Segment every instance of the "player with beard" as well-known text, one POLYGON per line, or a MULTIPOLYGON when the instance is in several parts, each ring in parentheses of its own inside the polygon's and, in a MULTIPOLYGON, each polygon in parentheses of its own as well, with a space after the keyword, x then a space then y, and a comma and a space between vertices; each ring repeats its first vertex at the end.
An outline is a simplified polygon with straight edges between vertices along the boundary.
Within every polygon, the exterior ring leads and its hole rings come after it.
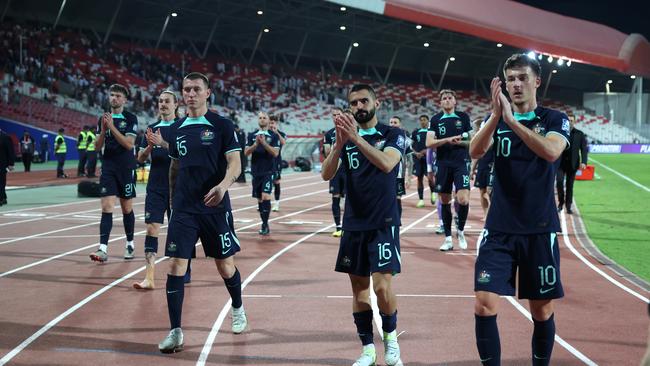
POLYGON ((266 236, 270 234, 270 229, 268 222, 271 209, 271 195, 273 179, 273 174, 275 170, 275 158, 279 155, 280 143, 278 134, 269 132, 270 119, 266 112, 260 112, 258 115, 258 121, 259 129, 249 134, 245 155, 251 155, 252 196, 257 199, 262 224, 258 234, 266 236))
POLYGON ((124 85, 114 84, 109 87, 109 100, 111 108, 111 113, 106 113, 98 120, 96 146, 98 150, 104 149, 100 180, 101 207, 102 211, 100 222, 100 244, 98 250, 90 254, 90 260, 101 263, 108 259, 107 251, 108 243, 113 221, 112 215, 116 199, 119 198, 127 242, 123 259, 129 260, 134 258, 134 235, 135 217, 132 207, 132 199, 136 197, 136 182, 135 175, 136 161, 134 151, 138 121, 135 115, 124 110, 128 95, 128 90, 124 85))
MULTIPOLYGON (((333 178, 329 180, 329 192, 332 197, 332 212, 334 220, 336 226, 335 230, 332 234, 333 237, 341 237, 342 233, 340 203, 341 197, 343 197, 345 193, 345 175, 342 169, 338 170, 333 178)), ((332 146, 336 140, 336 129, 332 128, 325 133, 323 143, 323 153, 325 158, 330 154, 332 146)), ((343 113, 342 109, 338 107, 333 107, 331 111, 333 120, 335 120, 337 116, 343 113)))
POLYGON ((352 286, 353 300, 352 304, 354 321, 363 346, 362 353, 353 366, 367 366, 376 364, 376 355, 373 340, 373 314, 370 303, 370 290, 375 292, 382 322, 385 364, 390 365, 401 365, 400 350, 397 340, 397 300, 392 288, 392 277, 401 271, 399 236, 400 217, 398 213, 395 184, 399 162, 405 151, 406 137, 402 130, 378 123, 376 111, 380 104, 371 86, 358 83, 349 90, 348 99, 353 116, 344 113, 335 118, 336 139, 327 158, 323 162, 321 174, 324 180, 332 180, 338 169, 343 170, 346 176, 346 197, 343 228, 335 270, 348 274, 352 286), (370 289, 371 277, 373 285, 370 289))
POLYGON ((440 248, 441 251, 453 250, 451 231, 452 214, 451 210, 452 188, 456 188, 456 199, 459 203, 457 235, 460 249, 467 249, 467 243, 463 232, 469 209, 470 174, 469 176, 470 162, 468 151, 469 140, 472 129, 469 116, 465 112, 456 111, 456 99, 454 90, 445 89, 439 92, 440 101, 443 111, 433 116, 430 123, 426 146, 430 148, 436 148, 436 163, 438 168, 435 180, 437 191, 440 197, 445 234, 445 239, 440 248))

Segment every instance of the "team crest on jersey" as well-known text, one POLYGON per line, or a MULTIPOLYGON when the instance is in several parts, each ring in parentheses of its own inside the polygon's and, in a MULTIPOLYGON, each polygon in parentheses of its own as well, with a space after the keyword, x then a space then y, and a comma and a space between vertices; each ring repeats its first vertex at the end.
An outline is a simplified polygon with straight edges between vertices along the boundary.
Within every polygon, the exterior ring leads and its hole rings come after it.
POLYGON ((563 119, 562 122, 562 130, 568 134, 569 134, 570 130, 570 121, 567 119, 563 119))
POLYGON ((270 136, 266 136, 266 142, 270 144, 272 140, 272 137, 270 136))
POLYGON ((462 126, 462 121, 458 120, 455 122, 456 128, 461 128, 462 126))
POLYGON ((534 132, 539 135, 544 136, 546 132, 546 128, 540 123, 539 122, 532 126, 533 133, 534 132))
POLYGON ((172 240, 167 246, 167 250, 170 252, 175 252, 177 248, 177 246, 172 240))
POLYGON ((201 131, 200 136, 201 141, 205 143, 205 142, 209 142, 214 139, 214 132, 208 129, 201 131))
POLYGON ((373 145, 376 149, 383 150, 384 146, 386 141, 382 139, 375 141, 373 145))
POLYGON ((351 265, 351 259, 349 257, 345 256, 341 259, 341 266, 350 267, 351 265))
POLYGON ((489 283, 491 279, 491 275, 486 271, 484 270, 480 272, 478 278, 477 277, 477 282, 485 284, 485 283, 489 283))
POLYGON ((127 122, 123 120, 121 121, 120 121, 119 125, 119 129, 123 129, 122 130, 126 128, 127 124, 127 122))
POLYGON ((404 137, 405 136, 399 135, 396 143, 399 148, 401 149, 405 149, 406 141, 404 137))

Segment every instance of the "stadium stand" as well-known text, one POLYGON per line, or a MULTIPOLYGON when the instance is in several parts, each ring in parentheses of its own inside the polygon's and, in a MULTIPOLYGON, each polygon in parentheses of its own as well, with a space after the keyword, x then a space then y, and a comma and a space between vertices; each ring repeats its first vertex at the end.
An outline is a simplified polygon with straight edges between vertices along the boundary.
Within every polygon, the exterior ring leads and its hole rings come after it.
MULTIPOLYGON (((330 110, 331 105, 345 106, 345 90, 353 83, 362 82, 374 84, 384 104, 379 118, 386 119, 393 115, 401 116, 406 129, 415 129, 418 115, 431 115, 437 111, 437 92, 423 85, 390 84, 378 85, 368 78, 343 79, 336 75, 307 71, 288 72, 279 66, 264 64, 259 67, 247 65, 210 56, 203 60, 189 54, 141 47, 125 42, 116 42, 105 46, 83 33, 66 30, 54 31, 44 27, 14 24, 6 21, 0 28, 0 59, 2 90, 2 116, 29 123, 50 130, 63 126, 70 134, 75 134, 86 124, 93 125, 107 103, 106 88, 115 81, 129 85, 131 94, 130 109, 138 115, 142 129, 155 117, 155 97, 159 91, 166 88, 178 91, 183 69, 203 72, 211 78, 213 89, 210 103, 219 113, 231 116, 246 132, 257 128, 257 111, 262 110, 279 115, 284 131, 290 135, 318 135, 331 127, 330 110), (13 50, 18 49, 16 34, 24 35, 23 64, 13 50)), ((553 101, 547 106, 577 115, 577 124, 589 137, 590 141, 603 143, 650 142, 646 138, 620 125, 580 108, 553 101)), ((458 91, 458 109, 465 111, 475 118, 481 118, 489 114, 489 104, 486 98, 472 91, 458 91)))

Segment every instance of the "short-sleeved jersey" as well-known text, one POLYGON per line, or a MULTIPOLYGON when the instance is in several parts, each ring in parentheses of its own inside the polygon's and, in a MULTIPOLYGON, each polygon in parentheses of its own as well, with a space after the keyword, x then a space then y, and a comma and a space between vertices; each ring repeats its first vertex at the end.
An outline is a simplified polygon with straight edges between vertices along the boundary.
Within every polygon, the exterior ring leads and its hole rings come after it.
MULTIPOLYGON (((472 129, 469 116, 463 112, 455 112, 448 114, 441 112, 432 117, 430 121, 429 130, 434 132, 437 140, 460 135, 465 132, 469 134, 472 129)), ((442 164, 455 166, 464 164, 469 158, 469 148, 458 145, 445 144, 437 147, 437 164, 442 164)))
MULTIPOLYGON (((114 166, 121 167, 128 169, 133 169, 136 165, 134 150, 124 148, 116 139, 108 128, 105 133, 103 156, 103 165, 110 164, 114 166)), ((137 137, 138 118, 133 114, 127 111, 117 114, 112 114, 113 121, 114 125, 122 135, 137 137)), ((101 132, 102 119, 100 116, 97 127, 97 135, 101 132)))
POLYGON ((232 152, 239 152, 241 148, 236 135, 233 122, 209 110, 203 117, 186 117, 174 123, 170 129, 170 143, 169 156, 179 162, 179 169, 174 188, 172 206, 173 210, 192 213, 209 214, 229 211, 231 208, 228 191, 224 196, 221 202, 215 207, 209 207, 204 204, 204 196, 224 179, 227 168, 226 155, 232 152))
MULTIPOLYGON (((555 177, 560 160, 549 162, 535 154, 504 121, 500 120, 493 134, 494 170, 493 193, 485 227, 489 230, 512 234, 537 234, 561 231, 554 195, 555 177)), ((529 129, 542 136, 553 134, 561 135, 568 143, 569 127, 568 117, 563 113, 538 106, 535 111, 524 114, 515 114, 515 118, 529 129)))
MULTIPOLYGON (((343 169, 346 179, 346 198, 343 222, 343 230, 356 231, 374 230, 388 226, 400 226, 400 220, 397 208, 395 182, 397 178, 399 167, 398 163, 388 174, 382 171, 368 160, 354 144, 349 142, 343 147, 339 169, 343 169)), ((359 131, 360 136, 371 145, 380 150, 395 149, 403 156, 406 146, 406 137, 403 130, 378 123, 374 128, 359 131)))
MULTIPOLYGON (((251 155, 251 174, 254 176, 262 176, 272 174, 275 170, 275 157, 267 151, 260 143, 251 155)), ((248 135, 248 139, 247 146, 252 146, 254 143, 257 135, 264 135, 266 141, 271 147, 278 148, 281 146, 277 135, 268 131, 256 130, 248 135)))
MULTIPOLYGON (((279 146, 279 151, 278 155, 275 159, 275 166, 276 168, 279 167, 282 161, 281 153, 282 151, 283 146, 281 143, 279 146)), ((285 140, 287 135, 283 132, 278 130, 278 132, 282 137, 285 140)), ((269 132, 273 134, 273 132, 269 131, 269 132)), ((279 139, 278 137, 278 141, 279 143, 279 139)))
MULTIPOLYGON (((494 152, 493 147, 490 147, 484 155, 484 156, 479 159, 477 163, 477 170, 489 169, 491 165, 494 161, 494 152)), ((481 127, 482 129, 489 117, 489 116, 481 123, 481 127)))
POLYGON ((411 136, 412 144, 412 150, 415 152, 421 152, 421 151, 426 149, 426 138, 428 130, 429 129, 423 128, 421 128, 414 131, 413 132, 411 136))
MULTIPOLYGON (((169 171, 170 159, 168 150, 160 146, 154 146, 151 151, 150 157, 151 163, 147 186, 147 191, 165 192, 169 192, 169 171)), ((167 121, 160 120, 148 126, 148 129, 150 129, 155 133, 159 131, 164 141, 168 142, 171 148, 172 143, 169 138, 171 125, 177 120, 167 121)), ((144 138, 140 147, 141 150, 146 148, 148 144, 146 138, 144 138)))

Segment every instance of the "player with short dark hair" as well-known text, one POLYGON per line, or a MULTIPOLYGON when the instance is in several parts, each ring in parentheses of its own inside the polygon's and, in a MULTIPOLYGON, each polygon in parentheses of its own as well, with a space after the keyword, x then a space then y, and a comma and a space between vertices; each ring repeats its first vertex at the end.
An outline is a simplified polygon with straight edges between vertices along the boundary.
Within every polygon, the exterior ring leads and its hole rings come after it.
POLYGON ((275 201, 273 206, 271 210, 275 212, 279 211, 281 190, 280 184, 281 180, 282 162, 281 151, 282 153, 282 148, 286 143, 286 139, 287 135, 285 133, 278 129, 279 125, 279 121, 277 115, 272 115, 268 117, 270 118, 269 129, 270 132, 276 134, 279 141, 278 155, 276 156, 274 166, 275 168, 273 176, 274 191, 274 195, 275 201))
POLYGON ((321 174, 324 180, 331 180, 338 170, 343 170, 346 176, 346 199, 343 223, 343 229, 335 271, 348 273, 352 287, 353 297, 353 318, 364 349, 354 366, 367 366, 375 364, 376 356, 373 340, 373 314, 370 304, 370 291, 375 291, 382 321, 385 363, 389 365, 401 364, 400 351, 397 339, 397 300, 391 286, 393 276, 401 271, 399 236, 400 219, 398 214, 395 185, 399 162, 405 150, 406 137, 403 131, 377 122, 376 110, 381 105, 370 85, 358 84, 349 89, 348 97, 352 114, 343 113, 335 117, 336 138, 329 154, 323 163, 321 174), (373 289, 369 282, 372 277, 373 289))
POLYGON ((270 235, 270 229, 268 221, 271 209, 271 195, 273 179, 273 174, 275 170, 275 158, 279 155, 280 143, 278 135, 269 131, 269 126, 270 122, 269 115, 265 112, 258 113, 258 121, 259 129, 249 134, 245 155, 251 155, 252 196, 257 199, 262 225, 259 231, 259 235, 270 235))
MULTIPOLYGON (((345 175, 342 169, 337 171, 333 178, 329 180, 329 192, 332 197, 332 212, 334 220, 336 226, 335 230, 332 234, 333 237, 341 237, 342 233, 341 219, 340 200, 345 194, 345 175)), ((330 154, 332 147, 336 140, 336 128, 332 128, 325 133, 323 143, 323 154, 325 158, 330 154)), ((338 115, 343 114, 343 109, 339 107, 331 107, 331 114, 334 121, 338 115)))
POLYGON ((236 334, 243 332, 247 325, 241 294, 241 277, 235 263, 234 255, 241 250, 235 231, 228 190, 240 174, 241 165, 239 153, 241 146, 237 140, 233 122, 209 110, 207 103, 210 93, 208 78, 199 73, 190 73, 183 79, 182 88, 183 98, 187 107, 187 116, 171 125, 169 139, 169 154, 170 158, 169 181, 172 211, 168 231, 165 254, 170 257, 170 269, 167 277, 166 292, 171 329, 168 335, 159 345, 159 350, 164 353, 172 353, 182 350, 184 345, 181 323, 181 318, 184 295, 184 276, 196 243, 199 238, 206 256, 212 257, 231 297, 232 332, 236 334))
MULTIPOLYGON (((410 158, 413 153, 411 149, 412 142, 410 138, 406 138, 405 151, 401 158, 399 165, 396 183, 396 191, 398 208, 398 212, 401 220, 402 212, 402 196, 406 194, 407 182, 410 182, 410 166, 411 168, 410 158)), ((396 128, 401 129, 401 118, 398 116, 394 116, 389 119, 389 126, 396 128)))
POLYGON ((436 163, 438 168, 435 180, 436 182, 435 188, 440 196, 445 235, 445 239, 440 248, 441 252, 453 249, 451 230, 452 215, 451 211, 452 189, 455 186, 457 200, 459 204, 457 234, 460 249, 467 249, 467 244, 464 234, 464 227, 468 215, 469 207, 470 173, 469 175, 470 163, 468 151, 469 141, 472 130, 469 116, 465 112, 456 111, 456 95, 453 90, 445 89, 440 91, 439 96, 443 111, 435 115, 431 119, 426 143, 427 147, 437 149, 436 163))
POLYGON ((146 266, 145 279, 141 282, 133 284, 133 288, 147 290, 154 289, 155 261, 158 250, 158 236, 160 227, 164 222, 164 215, 170 216, 169 182, 168 178, 170 161, 169 152, 169 141, 170 128, 177 118, 176 112, 178 107, 178 103, 176 95, 173 91, 165 90, 158 96, 158 108, 160 119, 147 127, 146 138, 140 148, 137 159, 139 163, 143 163, 150 158, 151 162, 149 175, 146 189, 147 193, 145 199, 145 221, 147 228, 144 247, 146 266))
POLYGON ((503 71, 511 103, 501 91, 501 81, 496 76, 491 83, 492 114, 471 142, 470 150, 472 158, 481 158, 493 145, 494 155, 494 178, 492 198, 475 267, 475 329, 477 346, 481 362, 487 366, 500 365, 500 338, 496 320, 500 295, 513 296, 516 291, 515 283, 519 284, 518 298, 528 300, 534 326, 531 357, 533 365, 549 365, 554 343, 555 329, 553 299, 564 297, 560 274, 560 253, 556 233, 561 230, 554 197, 554 181, 561 154, 568 145, 569 121, 564 113, 537 105, 536 92, 541 83, 540 64, 524 54, 515 54, 505 61, 503 71))
POLYGON ((113 220, 112 216, 116 198, 119 198, 126 238, 126 245, 123 259, 133 259, 135 250, 134 241, 134 235, 135 217, 132 206, 132 199, 136 197, 136 189, 135 169, 137 164, 134 152, 136 135, 138 123, 137 117, 124 109, 129 93, 125 86, 118 84, 114 84, 109 87, 109 100, 111 108, 111 113, 104 113, 98 122, 96 146, 98 150, 104 149, 100 178, 99 182, 101 187, 101 205, 102 211, 100 223, 100 244, 98 250, 90 254, 91 260, 102 263, 108 259, 107 248, 113 220))
POLYGON ((419 200, 415 207, 421 208, 424 207, 424 202, 423 198, 424 190, 424 177, 427 176, 427 179, 430 190, 431 198, 431 203, 434 204, 436 199, 436 195, 433 181, 429 177, 427 173, 427 163, 426 156, 427 152, 426 139, 428 131, 429 121, 429 117, 426 115, 420 115, 418 119, 420 128, 413 131, 411 138, 412 144, 414 167, 414 173, 417 178, 417 189, 419 200))

